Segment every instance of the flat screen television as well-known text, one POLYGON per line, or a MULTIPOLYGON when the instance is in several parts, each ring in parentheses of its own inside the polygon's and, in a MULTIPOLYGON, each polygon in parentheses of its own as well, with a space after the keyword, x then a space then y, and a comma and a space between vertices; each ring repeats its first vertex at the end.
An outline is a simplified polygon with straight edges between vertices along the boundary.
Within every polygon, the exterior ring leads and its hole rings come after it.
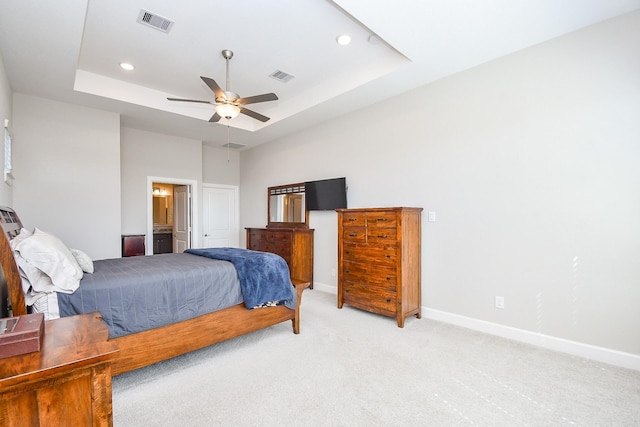
POLYGON ((305 185, 305 202, 307 210, 332 210, 340 208, 347 208, 347 195, 346 178, 337 178, 306 182, 305 185))

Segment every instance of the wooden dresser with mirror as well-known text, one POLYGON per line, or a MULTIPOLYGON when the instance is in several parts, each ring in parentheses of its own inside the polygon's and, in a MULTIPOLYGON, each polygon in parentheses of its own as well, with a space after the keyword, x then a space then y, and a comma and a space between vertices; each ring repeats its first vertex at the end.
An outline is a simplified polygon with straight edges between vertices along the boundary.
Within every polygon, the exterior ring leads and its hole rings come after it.
POLYGON ((305 203, 305 183, 297 183, 268 188, 268 220, 266 228, 246 228, 246 245, 247 249, 269 252, 280 255, 287 263, 289 267, 291 278, 311 283, 311 289, 313 285, 314 230, 308 228, 308 214, 305 203))

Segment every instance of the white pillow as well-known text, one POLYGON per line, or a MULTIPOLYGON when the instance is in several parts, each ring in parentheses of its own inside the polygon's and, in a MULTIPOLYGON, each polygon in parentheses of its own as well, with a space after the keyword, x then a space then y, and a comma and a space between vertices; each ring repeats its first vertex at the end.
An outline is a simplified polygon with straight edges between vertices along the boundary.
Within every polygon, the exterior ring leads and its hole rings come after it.
POLYGON ((10 245, 13 250, 17 249, 16 248, 16 245, 33 234, 33 231, 23 228, 22 227, 19 233, 19 234, 14 237, 14 238, 10 240, 10 245))
POLYGON ((14 257, 19 268, 19 272, 22 280, 22 285, 27 305, 32 305, 33 301, 29 298, 33 292, 52 292, 54 287, 51 281, 50 277, 24 259, 15 249, 18 243, 31 236, 32 236, 33 232, 29 230, 22 228, 19 234, 13 238, 10 242, 11 247, 14 251, 14 257))
POLYGON ((34 266, 49 276, 57 292, 72 293, 78 288, 80 279, 82 278, 83 272, 72 253, 64 244, 61 240, 54 235, 35 228, 33 234, 19 241, 15 245, 15 250, 30 264, 34 266))
MULTIPOLYGON (((50 277, 23 258, 20 253, 16 251, 14 257, 19 268, 22 281, 23 290, 26 297, 31 288, 35 292, 53 292, 55 289, 50 277)), ((31 305, 28 301, 26 305, 31 305)))
POLYGON ((80 250, 71 248, 70 250, 72 254, 78 263, 84 273, 94 273, 94 265, 92 260, 87 254, 80 250))

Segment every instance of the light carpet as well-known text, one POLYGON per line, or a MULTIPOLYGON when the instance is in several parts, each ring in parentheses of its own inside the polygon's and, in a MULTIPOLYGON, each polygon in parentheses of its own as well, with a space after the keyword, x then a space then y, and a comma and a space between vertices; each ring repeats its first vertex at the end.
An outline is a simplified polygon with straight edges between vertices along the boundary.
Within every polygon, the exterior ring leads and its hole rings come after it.
POLYGON ((567 355, 431 320, 408 318, 403 329, 397 327, 395 320, 348 307, 336 309, 336 295, 316 290, 306 290, 302 300, 301 334, 294 335, 288 322, 113 378, 113 402, 114 424, 120 426, 397 426, 405 425, 436 426, 478 425, 484 426, 640 426, 640 372, 567 355))

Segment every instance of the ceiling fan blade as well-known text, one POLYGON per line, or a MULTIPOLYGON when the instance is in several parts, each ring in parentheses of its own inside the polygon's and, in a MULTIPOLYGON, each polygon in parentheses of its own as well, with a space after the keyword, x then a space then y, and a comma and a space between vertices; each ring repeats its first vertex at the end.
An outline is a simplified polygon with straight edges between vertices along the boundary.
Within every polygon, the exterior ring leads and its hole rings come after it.
POLYGON ((210 78, 201 76, 201 78, 214 93, 217 99, 218 98, 223 98, 225 97, 224 92, 214 80, 210 78))
POLYGON ((198 100, 190 99, 174 98, 168 97, 167 99, 171 101, 190 102, 202 103, 211 104, 215 104, 210 101, 198 100))
POLYGON ((242 113, 253 118, 258 120, 262 122, 266 122, 271 119, 270 118, 263 115, 254 111, 241 107, 240 108, 240 113, 242 113))
POLYGON ((209 120, 209 122, 214 123, 219 122, 219 121, 222 117, 216 112, 209 120))
POLYGON ((237 99, 236 102, 239 105, 245 105, 262 102, 273 101, 278 100, 277 94, 273 93, 268 93, 265 94, 253 96, 237 99))

